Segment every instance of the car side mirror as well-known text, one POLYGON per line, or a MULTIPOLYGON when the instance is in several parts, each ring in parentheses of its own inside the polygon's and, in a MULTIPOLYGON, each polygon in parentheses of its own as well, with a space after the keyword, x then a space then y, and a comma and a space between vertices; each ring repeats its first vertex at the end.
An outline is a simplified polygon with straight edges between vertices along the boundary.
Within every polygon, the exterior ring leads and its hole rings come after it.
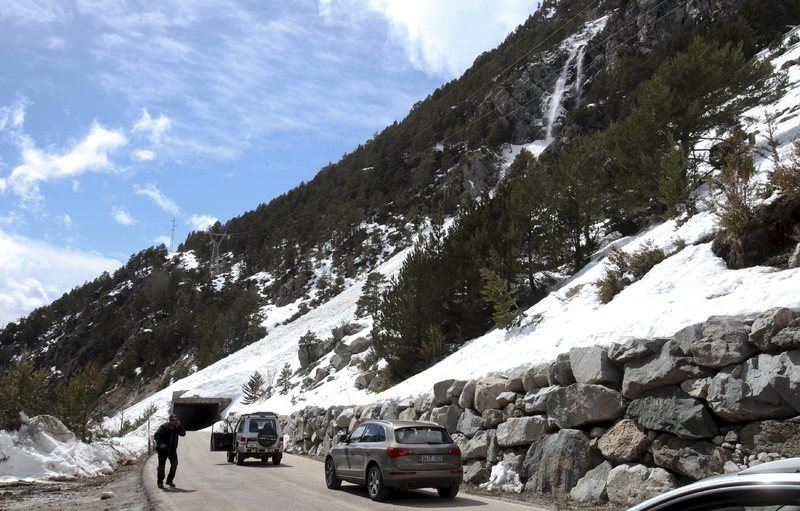
POLYGON ((342 433, 338 435, 337 439, 337 443, 344 443, 349 444, 349 435, 345 433, 342 433))

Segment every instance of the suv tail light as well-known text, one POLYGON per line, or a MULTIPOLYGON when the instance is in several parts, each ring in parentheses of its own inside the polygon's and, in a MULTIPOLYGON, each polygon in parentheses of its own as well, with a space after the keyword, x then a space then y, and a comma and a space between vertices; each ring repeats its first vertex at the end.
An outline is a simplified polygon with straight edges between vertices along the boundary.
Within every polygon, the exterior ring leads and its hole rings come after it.
POLYGON ((448 454, 456 456, 461 456, 461 450, 457 447, 453 447, 448 453, 448 454))
POLYGON ((402 456, 412 455, 413 451, 409 449, 403 448, 397 448, 391 447, 387 449, 387 455, 390 459, 402 456))
POLYGON ((279 438, 279 443, 282 444, 284 443, 284 438, 285 437, 281 436, 279 438))
POLYGON ((239 440, 242 443, 246 443, 247 439, 247 437, 245 436, 241 436, 239 440))

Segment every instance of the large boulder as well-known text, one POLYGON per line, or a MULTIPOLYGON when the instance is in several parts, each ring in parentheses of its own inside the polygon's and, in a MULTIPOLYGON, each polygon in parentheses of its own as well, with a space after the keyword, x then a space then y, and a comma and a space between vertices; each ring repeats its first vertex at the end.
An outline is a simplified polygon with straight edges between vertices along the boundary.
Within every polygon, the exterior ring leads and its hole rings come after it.
POLYGON ((617 463, 624 463, 639 460, 647 451, 650 445, 650 442, 646 433, 637 425, 635 421, 628 419, 623 419, 615 424, 598 440, 597 445, 604 457, 617 463))
POLYGON ((730 452, 707 441, 699 441, 682 439, 671 435, 661 434, 652 442, 652 451, 655 464, 676 473, 695 480, 701 479, 724 472, 724 464, 731 459, 730 452))
POLYGON ((526 480, 525 491, 536 493, 568 493, 586 473, 604 461, 598 451, 591 447, 591 438, 583 431, 572 429, 563 429, 533 444, 528 450, 523 465, 523 472, 526 480))
POLYGON ((612 389, 599 385, 577 383, 566 387, 560 388, 551 395, 548 401, 548 415, 558 427, 566 429, 593 423, 609 422, 623 417, 628 401, 618 392, 612 389))
POLYGON ((793 320, 795 315, 791 309, 781 307, 768 310, 759 315, 753 322, 749 336, 749 341, 762 351, 771 351, 774 349, 771 341, 774 336, 788 325, 793 320))
POLYGON ((549 381, 550 367, 548 363, 539 363, 527 369, 523 375, 523 385, 526 392, 530 392, 532 389, 537 388, 546 387, 550 385, 549 381))
POLYGON ((576 501, 600 503, 607 501, 607 482, 609 474, 613 466, 609 461, 605 461, 585 474, 586 475, 578 481, 576 485, 570 492, 570 497, 576 501))
POLYGON ((530 414, 543 413, 547 412, 549 399, 557 391, 563 387, 557 386, 549 386, 547 387, 534 389, 524 396, 523 401, 523 405, 525 413, 530 414))
POLYGON ((497 442, 502 447, 527 446, 541 439, 548 432, 549 428, 548 420, 540 416, 511 418, 501 424, 497 427, 497 442))
POLYGON ((630 362, 625 365, 622 386, 622 394, 629 399, 634 399, 650 390, 665 386, 679 384, 686 379, 710 376, 711 370, 700 367, 694 363, 692 357, 685 354, 682 345, 676 340, 670 340, 664 344, 658 352, 650 356, 630 362))
POLYGON ((621 365, 650 356, 658 352, 668 339, 664 338, 643 339, 637 338, 621 343, 615 343, 610 346, 608 350, 608 356, 611 361, 617 364, 621 365))
POLYGON ((462 390, 461 394, 458 399, 458 405, 462 408, 466 409, 470 409, 474 408, 475 398, 475 393, 477 382, 476 380, 468 380, 465 384, 462 390))
POLYGON ((475 395, 475 409, 482 413, 489 409, 498 409, 503 407, 497 402, 497 397, 505 391, 506 378, 488 378, 479 380, 476 384, 475 395))
POLYGON ((577 383, 596 384, 615 386, 619 389, 618 385, 622 378, 622 371, 611 361, 605 348, 598 346, 572 348, 569 352, 569 356, 572 372, 577 383))
POLYGON ((677 482, 674 476, 665 469, 656 467, 653 468, 638 464, 623 464, 612 469, 609 473, 607 481, 607 495, 610 503, 626 508, 642 502, 677 487, 677 482))
POLYGON ((723 419, 730 422, 744 422, 774 418, 783 418, 795 415, 797 411, 783 400, 776 387, 776 379, 786 374, 784 363, 790 360, 786 356, 783 360, 780 355, 761 354, 740 365, 726 367, 713 376, 708 391, 707 401, 712 410, 723 419))
POLYGON ((755 352, 755 347, 749 342, 750 326, 737 319, 724 316, 713 316, 704 324, 702 329, 703 337, 691 344, 690 351, 696 364, 705 367, 720 368, 742 362, 748 358, 755 352))
POLYGON ((645 428, 674 434, 683 438, 698 439, 715 437, 718 433, 718 428, 714 419, 701 402, 686 393, 678 387, 672 386, 654 390, 643 396, 632 401, 627 410, 627 416, 636 418, 638 423, 645 428))
POLYGON ((448 406, 438 407, 431 410, 430 420, 447 429, 448 433, 457 433, 459 420, 463 412, 463 410, 457 405, 450 405, 448 406))
POLYGON ((471 438, 480 430, 482 429, 481 422, 481 416, 476 414, 472 409, 466 409, 459 419, 457 426, 457 431, 462 433, 466 436, 471 438))

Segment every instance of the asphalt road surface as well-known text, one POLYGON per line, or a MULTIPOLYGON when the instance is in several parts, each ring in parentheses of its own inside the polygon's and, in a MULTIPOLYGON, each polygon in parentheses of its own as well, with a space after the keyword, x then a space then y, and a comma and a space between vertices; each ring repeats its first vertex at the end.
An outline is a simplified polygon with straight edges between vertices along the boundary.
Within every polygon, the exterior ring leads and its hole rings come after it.
POLYGON ((344 482, 339 490, 329 490, 324 484, 323 463, 304 457, 284 454, 281 464, 277 466, 250 458, 241 466, 226 462, 226 455, 222 452, 209 452, 210 435, 206 432, 189 432, 180 441, 178 450, 179 464, 175 481, 176 488, 157 489, 156 482, 157 455, 150 456, 144 468, 144 486, 156 510, 178 510, 182 511, 211 510, 229 511, 263 509, 282 511, 380 510, 393 509, 440 509, 486 511, 528 511, 545 509, 524 504, 490 499, 461 493, 454 499, 443 499, 433 490, 394 491, 385 502, 374 502, 368 497, 365 488, 344 482))

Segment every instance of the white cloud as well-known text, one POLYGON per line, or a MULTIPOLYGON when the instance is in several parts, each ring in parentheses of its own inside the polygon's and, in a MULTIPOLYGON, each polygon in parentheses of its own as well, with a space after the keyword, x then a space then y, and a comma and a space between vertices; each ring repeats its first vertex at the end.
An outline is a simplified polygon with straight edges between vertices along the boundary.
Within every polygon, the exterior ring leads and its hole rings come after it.
POLYGON ((362 18, 364 7, 379 14, 389 23, 393 38, 405 49, 407 58, 412 65, 430 75, 451 78, 461 75, 472 63, 477 55, 496 46, 504 40, 508 33, 526 20, 538 6, 541 0, 472 0, 465 2, 458 0, 320 0, 319 10, 322 17, 330 21, 338 17, 357 19, 362 18))
POLYGON ((206 230, 220 220, 216 219, 218 218, 208 215, 191 215, 186 224, 194 231, 202 231, 206 230))
POLYGON ((65 48, 65 42, 63 38, 57 37, 49 37, 45 43, 47 48, 51 50, 61 50, 65 48))
POLYGON ((155 159, 156 155, 152 150, 139 149, 132 152, 131 155, 132 158, 138 161, 151 161, 155 159))
POLYGON ((28 136, 21 136, 19 140, 22 154, 22 164, 13 169, 6 182, 12 191, 25 202, 35 203, 42 200, 38 183, 78 176, 93 171, 112 171, 116 168, 109 159, 110 154, 120 147, 127 144, 127 139, 121 132, 106 129, 94 122, 84 138, 61 153, 52 153, 37 149, 33 141, 28 136))
POLYGON ((124 208, 117 206, 113 206, 111 212, 111 213, 116 222, 120 224, 125 226, 134 224, 136 221, 129 212, 127 212, 124 208))
POLYGON ((134 192, 138 195, 142 195, 149 198, 163 210, 168 213, 175 215, 179 213, 179 208, 175 202, 164 195, 156 185, 152 184, 147 184, 143 186, 134 185, 134 192))
POLYGON ((8 128, 15 132, 23 127, 25 119, 25 111, 27 102, 27 98, 22 98, 10 105, 0 108, 0 131, 3 131, 8 128))
POLYGON ((170 249, 171 240, 169 236, 163 235, 159 236, 157 236, 154 241, 156 246, 160 245, 164 244, 163 245, 169 249, 170 249))
POLYGON ((72 225, 72 219, 70 215, 69 214, 65 214, 61 216, 61 220, 64 225, 68 227, 72 225))
POLYGON ((61 296, 64 292, 95 278, 104 271, 111 272, 122 265, 118 260, 106 258, 99 254, 65 249, 27 238, 8 234, 0 230, 0 326, 28 314, 35 308, 46 305, 61 296))
POLYGON ((162 114, 154 120, 146 109, 142 109, 142 116, 135 122, 133 129, 134 132, 144 132, 149 138, 152 143, 158 145, 161 141, 165 133, 171 129, 171 120, 162 114))
POLYGON ((0 20, 6 19, 18 24, 48 24, 67 21, 71 17, 71 13, 67 9, 63 2, 42 1, 32 2, 29 0, 3 0, 0 4, 0 20))

